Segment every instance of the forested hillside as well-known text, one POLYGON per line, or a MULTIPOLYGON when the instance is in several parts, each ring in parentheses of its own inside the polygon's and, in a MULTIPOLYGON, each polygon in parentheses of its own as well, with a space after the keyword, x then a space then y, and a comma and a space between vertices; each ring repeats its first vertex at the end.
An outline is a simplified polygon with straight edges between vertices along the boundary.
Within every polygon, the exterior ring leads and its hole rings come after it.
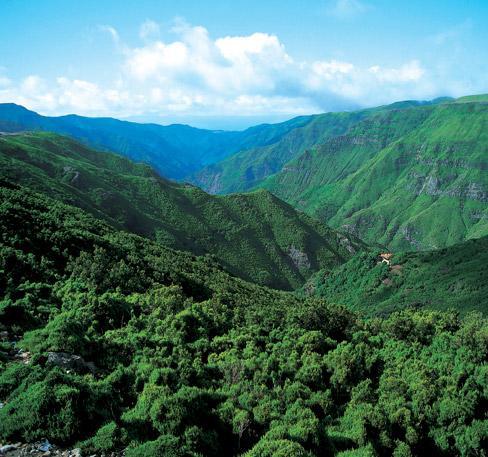
POLYGON ((452 309, 464 315, 471 310, 477 310, 488 314, 488 236, 477 239, 469 240, 444 249, 432 251, 390 253, 392 258, 382 259, 380 251, 360 253, 344 264, 332 270, 319 272, 310 279, 304 288, 304 293, 324 297, 331 302, 343 304, 368 316, 385 315, 407 308, 425 308, 446 311, 452 309))
POLYGON ((388 112, 378 112, 354 126, 344 135, 332 139, 307 151, 294 161, 287 164, 281 172, 269 178, 262 186, 290 203, 336 228, 347 230, 368 242, 378 242, 394 250, 415 250, 439 248, 488 234, 488 105, 478 96, 433 106, 406 107, 388 112))
POLYGON ((274 287, 288 289, 299 287, 314 272, 322 268, 329 268, 348 259, 362 244, 297 211, 268 192, 260 190, 249 194, 215 197, 207 194, 194 186, 177 184, 162 178, 148 166, 134 163, 117 155, 95 151, 69 138, 47 133, 39 132, 0 136, 0 176, 14 183, 19 183, 81 208, 117 227, 152 238, 166 246, 186 250, 198 255, 211 254, 229 271, 243 278, 274 287))
POLYGON ((270 290, 232 277, 210 260, 167 249, 148 239, 116 230, 87 213, 12 184, 2 183, 0 191, 0 317, 2 341, 0 347, 0 439, 12 442, 45 438, 60 445, 80 446, 84 455, 124 452, 126 456, 204 456, 243 455, 248 457, 285 456, 432 456, 483 455, 488 447, 486 340, 488 322, 478 314, 460 320, 456 314, 427 311, 404 311, 386 319, 360 320, 355 314, 315 298, 300 299, 289 293, 270 290))

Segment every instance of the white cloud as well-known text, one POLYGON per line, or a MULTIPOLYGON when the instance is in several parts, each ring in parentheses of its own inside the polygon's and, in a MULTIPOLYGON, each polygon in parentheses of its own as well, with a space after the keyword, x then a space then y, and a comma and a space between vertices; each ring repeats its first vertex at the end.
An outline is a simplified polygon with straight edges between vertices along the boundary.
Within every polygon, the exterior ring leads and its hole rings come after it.
POLYGON ((74 112, 85 115, 135 116, 142 115, 168 116, 172 113, 183 115, 251 115, 300 114, 379 104, 406 98, 422 98, 437 94, 429 75, 418 60, 407 61, 397 66, 383 66, 373 62, 368 66, 361 66, 346 60, 328 60, 302 61, 288 54, 284 45, 276 35, 261 32, 243 36, 226 36, 213 38, 203 26, 192 27, 181 20, 172 30, 175 35, 174 40, 164 41, 155 36, 157 24, 147 20, 140 29, 143 42, 138 46, 132 47, 123 42, 114 28, 110 26, 102 27, 113 39, 120 57, 120 67, 114 68, 113 83, 109 84, 62 76, 48 82, 37 75, 31 75, 18 82, 0 81, 0 102, 14 101, 45 114, 60 114, 74 112))
POLYGON ((150 81, 161 84, 175 84, 189 92, 197 90, 207 90, 234 95, 238 92, 272 92, 281 74, 286 73, 293 64, 292 58, 287 55, 283 45, 276 36, 258 32, 248 36, 229 36, 212 40, 204 27, 192 27, 181 24, 175 29, 179 35, 179 40, 169 43, 165 43, 159 40, 138 48, 128 49, 125 54, 125 66, 128 75, 140 81, 150 81))
POLYGON ((160 80, 168 77, 170 73, 184 69, 188 63, 188 50, 185 44, 179 41, 168 44, 158 41, 147 46, 130 50, 127 53, 128 56, 125 63, 128 73, 132 76, 141 81, 156 77, 160 80))
POLYGON ((425 72, 425 71, 417 60, 412 61, 407 63, 398 68, 383 68, 377 65, 370 67, 369 70, 380 82, 399 83, 415 82, 421 79, 425 72))
POLYGON ((29 75, 22 81, 21 86, 22 89, 24 93, 26 93, 31 94, 29 93, 35 94, 42 91, 44 87, 45 86, 43 81, 39 76, 35 75, 29 75))
POLYGON ((0 102, 14 102, 47 114, 56 114, 77 113, 89 115, 97 115, 116 112, 118 108, 122 108, 126 102, 131 102, 127 92, 114 89, 102 89, 96 84, 91 82, 63 77, 56 78, 55 82, 49 82, 36 75, 29 75, 17 85, 10 85, 0 90, 0 102))
MULTIPOLYGON (((57 82, 58 93, 57 95, 58 103, 62 106, 70 107, 76 111, 81 110, 85 110, 88 105, 92 111, 103 111, 107 106, 108 99, 107 94, 114 91, 109 91, 106 93, 99 88, 97 84, 77 79, 73 80, 63 77, 59 77, 56 82, 57 82)), ((112 95, 113 99, 117 98, 112 95)))

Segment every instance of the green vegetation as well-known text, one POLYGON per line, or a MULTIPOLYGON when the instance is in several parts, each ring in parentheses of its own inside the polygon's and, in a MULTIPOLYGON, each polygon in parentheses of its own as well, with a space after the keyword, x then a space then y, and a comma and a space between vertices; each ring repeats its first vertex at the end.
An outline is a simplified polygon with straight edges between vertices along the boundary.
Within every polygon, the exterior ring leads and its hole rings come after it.
POLYGON ((135 164, 117 155, 94 151, 69 138, 53 134, 40 132, 0 136, 0 178, 21 184, 88 211, 96 217, 101 218, 116 228, 123 229, 155 239, 166 246, 191 252, 198 255, 211 254, 231 273, 258 283, 284 289, 300 287, 313 272, 336 265, 349 258, 361 244, 296 211, 292 207, 265 191, 259 191, 248 194, 217 197, 211 196, 193 186, 174 183, 161 178, 146 165, 135 164))
MULTIPOLYGON (((231 144, 244 150, 206 171, 221 173, 219 191, 242 189, 260 183, 302 209, 375 242, 396 247, 388 263, 353 236, 348 237, 297 211, 266 190, 214 197, 191 185, 167 181, 149 167, 108 152, 98 152, 72 139, 52 133, 32 132, 0 135, 0 442, 31 442, 46 438, 57 445, 82 447, 83 454, 180 457, 227 456, 258 457, 383 457, 390 456, 487 457, 488 441, 488 221, 486 102, 479 97, 428 102, 408 101, 364 111, 297 118, 286 123, 252 128, 238 134, 197 131, 185 126, 157 127, 75 117, 45 118, 11 105, 0 106, 0 130, 14 132, 25 126, 39 130, 55 128, 107 150, 115 144, 120 152, 133 158, 132 148, 162 139, 182 151, 192 142, 203 149, 216 147, 214 135, 222 135, 222 149, 214 149, 213 160, 231 144), (402 252, 405 248, 444 247, 421 252, 402 252), (297 293, 264 287, 291 289, 305 284, 297 293), (2 108, 11 114, 1 121, 2 108)), ((176 175, 189 167, 167 163, 176 175)), ((165 157, 141 157, 148 162, 165 157)))
POLYGON ((484 456, 488 447, 487 387, 488 322, 476 313, 461 320, 456 314, 431 311, 404 311, 383 319, 362 320, 350 311, 315 298, 301 299, 290 293, 270 290, 228 275, 208 257, 201 258, 166 248, 150 240, 118 230, 80 210, 7 182, 0 187, 0 320, 4 337, 0 352, 0 439, 29 441, 45 437, 59 444, 80 444, 87 455, 125 449, 127 456, 342 456, 484 456), (59 362, 60 353, 84 358, 72 369, 59 362))
MULTIPOLYGON (((189 175, 189 180, 211 193, 224 194, 256 188, 266 189, 297 208, 337 229, 345 230, 370 243, 380 243, 394 250, 435 249, 488 234, 488 197, 485 152, 488 140, 486 130, 488 107, 485 94, 454 99, 440 98, 429 102, 405 101, 370 109, 347 113, 330 113, 296 118, 280 124, 255 126, 242 132, 221 132, 201 130, 182 125, 163 126, 123 122, 113 119, 93 119, 76 116, 44 117, 13 104, 0 104, 0 130, 11 132, 22 130, 49 130, 73 136, 84 143, 103 150, 115 151, 138 161, 149 163, 165 176, 181 179, 189 175)), ((296 277, 292 280, 288 277, 279 287, 298 284, 304 278, 296 277)), ((256 280, 258 271, 245 278, 256 280)), ((141 225, 152 223, 142 220, 141 225)))
POLYGON ((265 178, 281 170, 283 166, 308 148, 316 144, 345 133, 349 127, 368 115, 366 111, 350 113, 328 113, 315 116, 303 126, 299 126, 286 134, 277 141, 269 145, 245 149, 234 154, 220 162, 207 166, 190 177, 190 181, 207 191, 214 194, 223 194, 248 190, 255 186, 265 178))
POLYGON ((473 102, 469 98, 462 103, 450 102, 433 105, 411 106, 387 111, 377 110, 371 116, 351 127, 346 134, 332 139, 307 151, 261 185, 289 203, 336 228, 347 230, 365 241, 383 244, 394 250, 433 249, 449 246, 467 239, 488 235, 488 163, 485 155, 488 142, 488 105, 475 97, 473 102))
POLYGON ((488 94, 479 94, 481 95, 477 95, 467 96, 461 97, 454 100, 453 103, 463 103, 480 102, 484 102, 484 103, 488 102, 488 94))
POLYGON ((323 297, 334 303, 339 303, 368 315, 387 315, 393 312, 407 308, 426 308, 446 311, 452 309, 464 314, 472 310, 477 310, 488 314, 488 236, 479 239, 471 240, 446 248, 434 251, 399 253, 393 255, 389 265, 380 258, 378 252, 366 252, 358 254, 346 263, 330 271, 321 271, 311 278, 303 289, 306 293, 323 297))
POLYGON ((229 155, 242 149, 274 143, 289 131, 308 122, 311 116, 298 117, 282 123, 270 125, 266 124, 256 126, 241 132, 229 132, 198 129, 185 125, 177 125, 163 126, 155 124, 143 124, 118 120, 111 118, 91 118, 74 115, 55 117, 42 116, 19 105, 7 103, 0 105, 0 132, 47 131, 70 136, 88 146, 101 150, 115 152, 136 161, 149 164, 165 177, 179 180, 204 166, 223 159, 229 155))
MULTIPOLYGON (((369 243, 378 243, 396 251, 436 249, 488 234, 488 181, 486 156, 488 112, 485 94, 455 99, 441 98, 429 102, 405 101, 375 108, 348 113, 332 113, 296 118, 281 124, 256 126, 243 132, 218 132, 193 129, 187 126, 161 126, 126 123, 111 119, 92 119, 70 116, 55 118, 43 117, 15 105, 0 105, 0 130, 15 131, 22 129, 53 130, 71 135, 86 143, 105 150, 117 151, 137 160, 152 164, 164 175, 180 178, 184 176, 211 193, 225 194, 231 192, 264 188, 293 206, 335 228, 348 232, 369 243)), ((243 268, 235 265, 233 251, 226 245, 227 258, 217 251, 218 259, 234 273, 263 284, 289 288, 301 284, 309 273, 293 271, 286 254, 290 247, 279 243, 281 253, 272 248, 271 256, 275 271, 286 269, 285 278, 269 278, 264 272, 270 264, 269 257, 256 267, 250 261, 247 275, 242 273, 243 268)), ((200 240, 209 237, 207 233, 190 234, 185 227, 181 236, 165 232, 162 236, 170 239, 169 245, 199 253, 215 251, 211 242, 196 246, 192 236, 200 240)), ((123 226, 149 237, 154 225, 162 224, 159 208, 123 226)), ((255 252, 257 240, 262 242, 263 236, 259 234, 245 251, 255 252)), ((120 205, 112 212, 123 219, 124 210, 120 205)), ((304 253, 305 243, 302 237, 298 250, 304 253)), ((146 189, 138 199, 148 202, 146 189)), ((198 223, 191 222, 191 231, 203 221, 197 217, 198 223)), ((199 191, 189 190, 191 201, 199 191)), ((312 271, 318 263, 311 259, 312 271)), ((102 199, 108 196, 102 191, 102 199)))
MULTIPOLYGON (((391 111, 416 107, 424 107, 437 105, 450 101, 447 97, 428 101, 405 101, 375 108, 349 112, 326 113, 312 116, 302 125, 298 125, 272 143, 263 146, 259 145, 249 148, 245 148, 219 162, 207 166, 192 175, 189 180, 210 193, 223 194, 245 191, 261 184, 263 180, 283 170, 296 174, 293 166, 287 165, 315 146, 334 140, 340 141, 342 137, 362 121, 366 121, 380 113, 387 114, 391 111)), ((298 171, 297 178, 302 181, 303 177, 298 171)), ((288 191, 294 192, 295 187, 288 191)), ((382 136, 387 138, 386 133, 382 136)))

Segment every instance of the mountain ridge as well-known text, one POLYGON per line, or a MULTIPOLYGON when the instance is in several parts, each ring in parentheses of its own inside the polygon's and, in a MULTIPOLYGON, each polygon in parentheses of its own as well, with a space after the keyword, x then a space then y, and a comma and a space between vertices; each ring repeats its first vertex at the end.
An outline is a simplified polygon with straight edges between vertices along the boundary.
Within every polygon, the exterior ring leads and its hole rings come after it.
POLYGON ((488 116, 487 104, 475 102, 467 103, 450 102, 431 107, 422 107, 392 112, 397 121, 392 124, 391 114, 379 113, 378 132, 383 133, 392 125, 396 130, 392 136, 386 137, 386 144, 367 140, 371 133, 365 120, 352 127, 340 143, 332 139, 305 152, 293 162, 288 163, 282 171, 270 177, 260 185, 297 207, 335 227, 349 230, 367 241, 373 240, 397 250, 440 248, 469 238, 482 236, 488 233, 486 221, 488 182, 486 157, 488 116), (410 130, 402 132, 408 118, 407 114, 419 114, 418 120, 413 119, 410 130), (429 116, 419 116, 423 112, 429 116))
POLYGON ((441 97, 428 101, 408 100, 380 106, 353 111, 333 112, 318 114, 306 124, 290 131, 271 145, 265 145, 239 151, 220 161, 205 167, 188 177, 187 179, 211 193, 225 194, 235 192, 248 190, 258 186, 269 177, 279 172, 287 163, 296 159, 307 150, 331 139, 345 134, 358 123, 378 113, 420 107, 434 106, 452 101, 450 97, 441 97))
POLYGON ((197 255, 212 254, 232 273, 259 283, 287 289, 299 287, 314 270, 341 262, 350 257, 352 252, 364 245, 355 239, 335 231, 293 208, 267 191, 261 190, 248 194, 225 196, 211 196, 194 186, 176 183, 161 177, 147 165, 136 164, 121 156, 92 150, 70 138, 43 132, 34 132, 15 135, 0 136, 0 178, 24 185, 79 207, 108 222, 117 229, 124 229, 156 240, 169 247, 189 251, 197 255))
POLYGON ((118 153, 136 161, 141 161, 151 165, 167 178, 180 179, 204 165, 220 159, 250 145, 264 145, 274 141, 283 134, 308 120, 309 116, 300 116, 278 124, 263 124, 241 131, 220 131, 201 129, 184 124, 172 124, 167 126, 151 123, 137 123, 108 117, 102 118, 85 117, 74 114, 56 117, 42 116, 20 105, 11 104, 0 104, 0 131, 13 132, 33 130, 40 130, 69 135, 89 146, 102 150, 118 153))

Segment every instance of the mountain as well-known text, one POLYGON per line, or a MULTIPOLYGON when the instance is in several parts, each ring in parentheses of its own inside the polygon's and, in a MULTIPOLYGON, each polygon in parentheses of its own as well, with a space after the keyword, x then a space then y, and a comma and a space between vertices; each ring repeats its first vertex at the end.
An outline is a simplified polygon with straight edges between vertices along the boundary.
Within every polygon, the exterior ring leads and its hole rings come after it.
POLYGON ((111 118, 91 118, 74 115, 55 117, 42 116, 21 106, 14 104, 0 104, 0 132, 17 132, 29 130, 49 131, 70 136, 93 148, 118 153, 138 162, 143 162, 151 165, 163 176, 174 179, 180 179, 206 165, 220 160, 233 153, 242 149, 270 144, 276 141, 289 131, 308 122, 310 117, 303 116, 279 124, 265 124, 253 127, 241 132, 229 132, 198 129, 185 125, 175 125, 163 126, 155 124, 143 124, 118 120, 111 118))
POLYGON ((394 250, 435 249, 488 234, 488 104, 479 96, 428 106, 412 106, 386 111, 380 111, 352 126, 348 132, 309 149, 259 186, 269 190, 279 197, 336 228, 347 230, 368 242, 378 242, 394 250))
POLYGON ((342 265, 330 271, 322 271, 313 276, 303 289, 308 293, 327 298, 331 302, 347 305, 348 308, 370 315, 387 314, 407 308, 426 308, 444 311, 452 309, 464 314, 474 309, 488 314, 488 236, 478 239, 470 240, 439 250, 418 252, 394 253, 387 262, 383 260, 379 252, 370 252, 358 254, 342 265))
POLYGON ((291 130, 271 144, 244 149, 231 155, 219 162, 206 166, 186 179, 211 193, 224 194, 248 190, 258 185, 266 178, 282 170, 284 165, 296 158, 309 149, 328 140, 342 136, 358 123, 373 116, 377 113, 406 108, 436 105, 452 99, 446 98, 441 98, 430 101, 405 101, 375 108, 349 112, 326 113, 313 116, 306 123, 291 130))
POLYGON ((353 113, 329 113, 315 116, 303 126, 298 126, 284 135, 277 141, 269 145, 255 147, 242 150, 217 163, 206 166, 191 176, 187 180, 213 194, 223 194, 248 190, 256 185, 265 178, 281 170, 282 166, 308 148, 328 138, 342 134, 352 125, 364 116, 364 112, 355 112, 353 113))
POLYGON ((267 289, 230 276, 213 261, 163 247, 158 243, 114 228, 83 211, 17 185, 0 182, 0 437, 3 454, 24 455, 22 442, 35 443, 36 450, 47 441, 62 448, 51 448, 50 455, 174 456, 240 456, 253 457, 290 456, 466 456, 483 455, 488 443, 486 371, 488 321, 478 313, 461 320, 456 314, 427 311, 401 312, 384 319, 362 320, 357 314, 315 298, 302 299, 290 293, 267 289))
POLYGON ((147 165, 137 164, 114 154, 95 151, 69 138, 50 133, 37 132, 31 133, 0 135, 0 177, 11 182, 24 185, 69 204, 77 206, 106 221, 116 228, 123 229, 155 239, 166 246, 191 252, 198 255, 211 254, 229 271, 243 278, 274 287, 288 289, 299 287, 314 271, 343 262, 363 245, 352 237, 346 236, 297 211, 268 192, 261 190, 248 194, 217 197, 207 194, 194 186, 175 183, 162 178, 147 165))

